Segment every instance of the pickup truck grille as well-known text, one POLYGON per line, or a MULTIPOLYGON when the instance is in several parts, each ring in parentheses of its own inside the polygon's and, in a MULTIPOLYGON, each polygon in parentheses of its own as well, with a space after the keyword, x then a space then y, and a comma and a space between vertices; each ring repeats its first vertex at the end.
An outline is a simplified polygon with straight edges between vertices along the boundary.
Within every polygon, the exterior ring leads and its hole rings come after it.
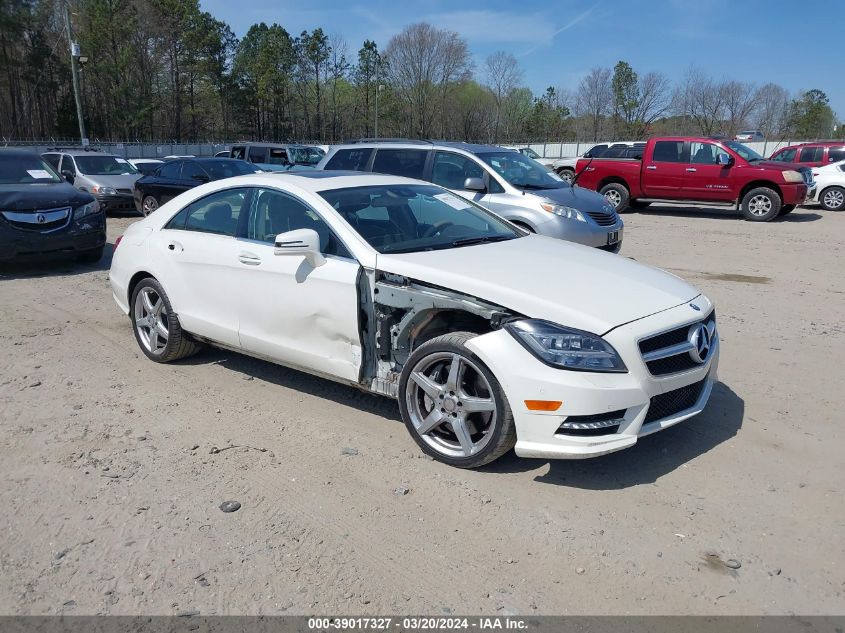
POLYGON ((685 325, 640 341, 639 348, 649 372, 654 376, 664 376, 679 373, 701 367, 703 365, 693 360, 689 353, 692 346, 688 340, 688 333, 693 326, 703 322, 714 335, 716 330, 716 319, 715 310, 705 318, 695 323, 685 325))
POLYGON ((600 226, 612 226, 616 224, 618 220, 618 216, 615 212, 595 211, 588 211, 585 213, 600 226))

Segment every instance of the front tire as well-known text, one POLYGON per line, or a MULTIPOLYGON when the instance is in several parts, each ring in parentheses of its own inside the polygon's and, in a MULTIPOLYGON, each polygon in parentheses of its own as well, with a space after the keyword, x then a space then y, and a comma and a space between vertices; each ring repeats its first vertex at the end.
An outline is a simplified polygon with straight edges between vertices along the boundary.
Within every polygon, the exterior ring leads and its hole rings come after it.
POLYGON ((130 314, 136 339, 141 349, 148 358, 156 362, 164 363, 191 356, 200 350, 201 346, 190 339, 182 329, 177 317, 163 288, 156 279, 149 277, 140 281, 133 291, 130 304, 131 308, 130 314))
POLYGON ((746 220, 757 222, 765 222, 770 221, 777 217, 780 211, 782 204, 781 199, 777 192, 767 187, 758 187, 747 192, 743 198, 741 205, 742 213, 746 220))
POLYGON ((141 208, 141 212, 145 217, 149 215, 155 211, 159 206, 158 200, 154 196, 148 195, 143 197, 141 208))
POLYGON ((837 186, 833 186, 824 190, 819 197, 819 201, 823 209, 830 211, 842 211, 845 207, 845 188, 837 186))
POLYGON ((791 204, 789 205, 783 205, 780 210, 778 216, 782 216, 786 215, 790 213, 796 208, 796 204, 791 204))
POLYGON ((563 180, 569 184, 571 184, 575 177, 575 174, 573 170, 567 168, 563 168, 557 171, 558 174, 563 180))
POLYGON ((623 185, 619 183, 609 183, 600 189, 599 193, 605 197, 614 207, 617 212, 624 212, 629 206, 630 198, 630 194, 627 188, 623 185))
POLYGON ((438 461, 460 468, 475 468, 494 461, 507 452, 515 445, 516 435, 512 411, 500 384, 492 373, 475 354, 466 348, 466 343, 477 335, 467 332, 456 332, 435 337, 419 347, 412 353, 404 367, 400 379, 398 396, 401 414, 408 431, 423 451, 438 461))

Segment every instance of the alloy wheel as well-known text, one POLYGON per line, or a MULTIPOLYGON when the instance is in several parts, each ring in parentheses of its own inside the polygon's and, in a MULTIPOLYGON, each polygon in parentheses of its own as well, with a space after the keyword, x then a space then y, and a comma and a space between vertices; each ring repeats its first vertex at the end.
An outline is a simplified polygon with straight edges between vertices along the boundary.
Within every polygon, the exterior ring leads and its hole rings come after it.
POLYGON ((411 370, 404 395, 412 425, 423 441, 440 454, 450 457, 469 457, 478 453, 490 442, 497 420, 498 410, 491 386, 477 365, 462 355, 449 352, 436 352, 421 359, 411 370))
POLYGON ((839 190, 835 189, 825 193, 823 197, 823 201, 826 207, 832 209, 838 209, 843 206, 843 202, 845 202, 845 194, 839 190))
POLYGON ((158 207, 158 203, 156 199, 152 196, 146 196, 142 202, 142 210, 144 215, 146 216, 155 211, 158 207))
POLYGON ((618 208, 622 200, 621 194, 617 190, 611 189, 604 194, 606 199, 612 204, 614 208, 618 208))
POLYGON ((148 351, 153 354, 159 354, 163 353, 168 341, 169 331, 169 323, 167 309, 163 299, 154 288, 147 286, 141 289, 136 296, 134 308, 134 316, 135 326, 141 342, 148 351))
POLYGON ((751 198, 748 207, 750 213, 755 216, 764 216, 770 212, 772 208, 772 201, 767 195, 756 195, 751 198))

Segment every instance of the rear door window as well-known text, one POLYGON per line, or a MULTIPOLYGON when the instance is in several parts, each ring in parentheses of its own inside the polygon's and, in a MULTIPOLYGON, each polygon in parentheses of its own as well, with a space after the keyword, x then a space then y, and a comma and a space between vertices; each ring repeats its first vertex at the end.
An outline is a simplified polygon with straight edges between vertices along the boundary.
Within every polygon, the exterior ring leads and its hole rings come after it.
POLYGON ((798 162, 804 163, 811 162, 821 162, 823 158, 824 147, 807 147, 800 150, 798 162))
POLYGON ((249 148, 248 155, 248 161, 255 163, 266 163, 267 147, 257 147, 253 146, 249 148))
POLYGON ((656 162, 667 162, 676 163, 685 162, 683 157, 684 141, 657 141, 654 145, 652 160, 656 162))
POLYGON ((231 189, 213 193, 188 205, 169 221, 165 228, 172 229, 177 229, 231 236, 236 235, 240 212, 249 193, 249 189, 231 189))
POLYGON ((339 149, 327 163, 325 168, 328 170, 340 170, 365 171, 370 158, 374 150, 370 148, 339 149))
POLYGON ((450 189, 464 189, 464 184, 467 178, 484 178, 484 172, 482 167, 472 160, 462 155, 449 152, 436 152, 433 164, 431 181, 435 184, 450 189))
POLYGON ((208 174, 200 167, 200 165, 193 161, 185 161, 182 168, 181 177, 182 180, 192 181, 208 180, 209 178, 208 174))
POLYGON ((406 149, 378 149, 373 166, 374 172, 418 179, 422 179, 428 154, 428 150, 406 149))

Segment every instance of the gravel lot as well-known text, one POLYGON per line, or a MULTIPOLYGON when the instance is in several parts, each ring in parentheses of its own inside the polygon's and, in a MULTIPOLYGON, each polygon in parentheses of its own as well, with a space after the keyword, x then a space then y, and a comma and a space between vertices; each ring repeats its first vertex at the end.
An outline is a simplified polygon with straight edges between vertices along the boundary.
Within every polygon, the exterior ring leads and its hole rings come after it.
MULTIPOLYGON (((628 216, 623 254, 685 276, 717 302, 722 340, 720 382, 705 413, 612 456, 579 462, 524 460, 511 455, 482 471, 458 471, 424 458, 400 423, 396 403, 237 354, 210 350, 181 363, 162 367, 146 360, 136 346, 128 321, 113 304, 107 281, 108 257, 98 267, 64 263, 0 268, 0 447, 0 509, 0 614, 280 614, 472 614, 721 614, 845 614, 845 527, 843 435, 845 335, 845 216, 810 207, 771 224, 746 223, 730 212, 665 207, 628 216), (218 509, 228 499, 243 504, 234 514, 218 509)), ((135 218, 111 218, 111 242, 135 218)))

